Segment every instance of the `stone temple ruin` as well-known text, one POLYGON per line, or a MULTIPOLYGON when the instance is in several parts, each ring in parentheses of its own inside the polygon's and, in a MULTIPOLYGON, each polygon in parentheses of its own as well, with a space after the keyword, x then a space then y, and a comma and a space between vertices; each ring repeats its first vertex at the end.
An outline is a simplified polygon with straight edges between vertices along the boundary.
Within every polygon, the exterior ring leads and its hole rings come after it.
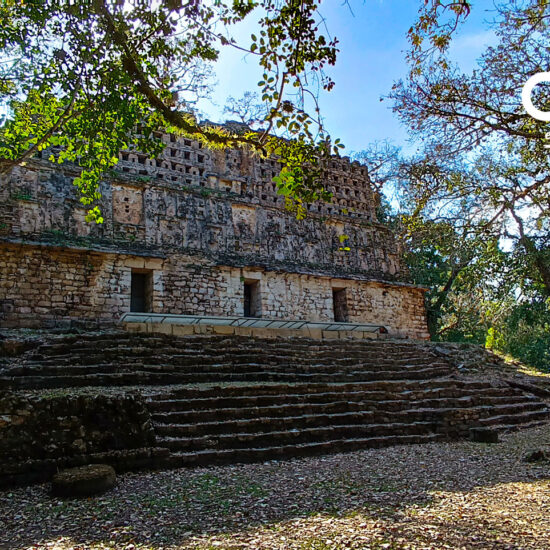
POLYGON ((157 160, 136 152, 123 151, 113 177, 101 184, 103 225, 85 223, 85 209, 79 202, 72 180, 78 173, 74 167, 52 165, 47 159, 49 152, 13 172, 0 189, 0 327, 40 327, 79 322, 114 323, 129 311, 162 314, 228 316, 371 324, 383 327, 393 336, 428 339, 422 288, 409 284, 396 239, 390 229, 376 221, 378 198, 370 185, 366 168, 345 158, 332 158, 324 177, 334 201, 310 205, 305 221, 284 209, 284 200, 271 180, 279 171, 277 160, 257 158, 243 150, 207 151, 198 142, 166 134, 161 136, 167 147, 157 160), (342 250, 344 235, 350 251, 342 250))
MULTIPOLYGON (((85 212, 70 181, 79 173, 71 166, 56 166, 38 157, 13 173, 0 189, 0 486, 48 480, 61 468, 101 463, 118 471, 268 460, 391 445, 443 441, 531 426, 548 421, 547 395, 521 381, 473 376, 455 351, 421 341, 428 338, 422 288, 409 284, 392 231, 376 221, 377 198, 370 185, 365 167, 334 157, 324 174, 334 202, 311 205, 304 221, 287 211, 271 180, 278 170, 277 161, 257 159, 240 150, 209 152, 190 140, 163 135, 167 147, 158 161, 134 152, 123 151, 115 174, 101 186, 103 225, 85 223, 85 212), (191 324, 206 317, 210 325, 191 324), (350 252, 342 249, 347 234, 350 252), (48 330, 17 330, 23 327, 48 330)), ((481 348, 471 362, 473 373, 488 357, 481 348)))

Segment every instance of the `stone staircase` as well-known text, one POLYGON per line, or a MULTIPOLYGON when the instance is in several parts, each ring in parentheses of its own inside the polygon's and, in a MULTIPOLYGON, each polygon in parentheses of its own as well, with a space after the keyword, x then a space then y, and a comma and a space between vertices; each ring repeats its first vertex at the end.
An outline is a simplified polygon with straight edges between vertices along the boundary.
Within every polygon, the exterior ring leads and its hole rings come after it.
POLYGON ((452 366, 425 345, 409 342, 354 340, 349 341, 271 340, 220 336, 180 338, 170 336, 111 333, 67 336, 42 343, 18 356, 0 360, 0 389, 64 388, 89 386, 104 387, 140 386, 144 393, 153 423, 157 447, 168 449, 163 465, 172 467, 276 459, 286 457, 344 451, 406 443, 419 443, 468 437, 470 427, 490 426, 503 431, 548 421, 549 412, 545 403, 536 397, 504 383, 491 382, 460 376, 452 366))
POLYGON ((0 388, 23 389, 92 386, 197 384, 201 383, 224 382, 364 382, 382 380, 421 380, 447 375, 451 372, 448 364, 434 355, 422 356, 412 345, 395 343, 386 345, 376 342, 353 341, 342 344, 320 344, 316 341, 302 340, 257 340, 240 337, 217 337, 179 338, 164 336, 142 336, 123 333, 115 337, 107 335, 69 337, 56 342, 43 344, 28 352, 18 361, 4 359, 0 364, 0 388))
POLYGON ((149 403, 156 429, 158 445, 171 449, 170 463, 175 466, 211 463, 262 460, 319 453, 337 452, 408 443, 418 443, 467 437, 469 428, 475 426, 492 426, 503 431, 536 424, 549 418, 546 406, 536 398, 506 387, 496 387, 484 382, 470 382, 447 378, 409 379, 357 382, 275 384, 264 384, 176 390, 167 394, 153 396, 149 403))

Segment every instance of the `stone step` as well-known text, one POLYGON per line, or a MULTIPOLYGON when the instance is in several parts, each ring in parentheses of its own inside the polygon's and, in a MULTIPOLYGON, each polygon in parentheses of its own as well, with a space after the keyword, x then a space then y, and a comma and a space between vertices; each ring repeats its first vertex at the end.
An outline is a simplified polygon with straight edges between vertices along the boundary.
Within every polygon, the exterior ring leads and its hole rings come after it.
POLYGON ((470 408, 459 409, 449 408, 431 409, 425 408, 417 409, 405 409, 398 411, 360 411, 329 414, 325 413, 307 414, 296 416, 268 417, 228 420, 220 416, 218 421, 212 422, 197 422, 185 424, 155 424, 155 431, 161 437, 184 438, 193 438, 211 435, 220 435, 236 433, 256 433, 282 431, 300 431, 314 427, 323 427, 336 428, 340 426, 379 426, 386 425, 391 426, 399 424, 413 426, 430 424, 432 430, 437 432, 437 427, 448 418, 459 412, 466 418, 469 414, 472 418, 477 410, 470 408))
POLYGON ((194 451, 208 449, 236 449, 240 448, 288 445, 335 440, 336 439, 355 439, 379 436, 416 435, 426 435, 434 432, 434 424, 429 422, 411 424, 407 423, 391 424, 387 423, 379 424, 367 424, 330 426, 318 427, 307 427, 290 431, 269 431, 258 433, 234 433, 212 434, 206 436, 188 437, 157 437, 158 446, 166 447, 173 451, 194 451))
MULTIPOLYGON (((486 400, 480 403, 476 397, 468 396, 457 398, 428 398, 421 400, 396 399, 390 400, 363 400, 355 401, 347 400, 345 394, 339 396, 332 394, 332 401, 319 402, 289 403, 261 407, 253 406, 243 406, 231 408, 195 408, 192 402, 178 402, 179 407, 174 407, 168 412, 153 412, 153 420, 158 423, 172 424, 217 421, 224 421, 234 419, 253 419, 269 417, 280 417, 311 414, 323 414, 349 412, 372 412, 377 413, 421 409, 441 410, 460 407, 467 408, 475 407, 482 411, 500 407, 520 406, 521 410, 536 410, 543 406, 540 402, 525 401, 507 402, 486 400)), ((152 406, 152 411, 159 411, 158 407, 152 406)))
MULTIPOLYGON (((50 341, 42 344, 42 347, 56 349, 70 345, 76 348, 84 346, 88 343, 98 343, 107 344, 111 342, 117 344, 126 342, 172 344, 181 342, 190 346, 216 346, 221 344, 225 345, 240 346, 246 345, 251 346, 269 345, 275 347, 293 349, 309 349, 313 350, 326 349, 333 349, 339 342, 333 340, 329 342, 306 338, 282 338, 278 339, 252 338, 244 336, 206 335, 192 335, 183 337, 161 334, 139 334, 122 331, 113 331, 98 333, 85 333, 70 335, 53 336, 50 341)), ((402 341, 356 340, 345 340, 344 346, 351 348, 373 349, 390 346, 396 349, 407 350, 414 349, 418 343, 402 341)))
POLYGON ((488 416, 479 420, 479 424, 485 426, 495 426, 511 425, 528 424, 534 421, 541 420, 546 420, 550 419, 550 412, 547 407, 536 409, 523 412, 519 412, 512 414, 501 409, 494 410, 494 412, 502 413, 500 414, 488 416))
POLYGON ((526 394, 522 395, 510 395, 506 394, 500 395, 475 395, 474 398, 477 405, 489 405, 512 404, 520 403, 541 405, 541 401, 537 398, 526 394))
POLYGON ((51 367, 60 366, 106 364, 117 362, 134 362, 137 358, 142 364, 153 365, 165 364, 183 366, 205 365, 215 363, 230 363, 236 365, 243 365, 254 363, 265 365, 324 367, 329 366, 345 368, 356 365, 378 368, 382 367, 398 369, 402 367, 413 366, 437 366, 451 368, 446 362, 433 357, 419 356, 414 357, 384 356, 366 357, 361 354, 349 354, 345 357, 333 358, 327 358, 312 356, 299 356, 272 354, 248 354, 244 356, 236 356, 224 351, 210 354, 200 354, 172 355, 164 353, 137 353, 133 354, 123 353, 100 353, 96 351, 81 356, 73 354, 61 356, 52 356, 41 359, 28 357, 24 358, 24 364, 31 366, 38 364, 51 367))
MULTIPOLYGON (((156 339, 141 340, 111 341, 100 340, 81 343, 71 342, 63 342, 41 345, 28 355, 44 358, 49 356, 84 355, 88 353, 97 353, 98 348, 107 353, 151 353, 155 351, 165 350, 170 353, 183 354, 192 353, 215 354, 223 350, 236 356, 255 354, 271 354, 290 355, 294 357, 302 356, 306 354, 326 358, 341 358, 341 348, 345 348, 346 352, 352 354, 360 354, 373 357, 390 356, 411 357, 418 356, 419 349, 409 345, 403 348, 392 342, 367 345, 350 341, 340 344, 336 342, 322 346, 314 345, 301 345, 296 341, 291 345, 282 345, 276 340, 263 340, 259 345, 257 340, 246 340, 237 345, 232 341, 214 342, 210 339, 203 342, 190 339, 183 339, 167 341, 156 339)), ((421 354, 432 357, 437 357, 431 350, 423 349, 421 354)))
POLYGON ((290 393, 278 395, 250 395, 223 397, 190 398, 184 399, 155 398, 150 400, 148 407, 154 414, 176 412, 183 414, 194 414, 204 411, 205 414, 215 414, 221 410, 230 415, 231 411, 250 410, 253 415, 260 409, 284 410, 284 407, 297 407, 306 408, 310 406, 316 407, 331 406, 335 403, 346 403, 353 407, 368 404, 376 406, 384 402, 427 402, 432 403, 459 402, 463 400, 471 400, 479 405, 486 405, 504 403, 519 403, 530 402, 541 403, 538 399, 527 396, 512 396, 495 394, 494 387, 479 391, 474 395, 468 391, 449 388, 434 388, 416 392, 359 391, 351 392, 334 392, 290 393))
POLYGON ((171 455, 182 465, 192 466, 193 465, 241 462, 249 462, 269 460, 278 460, 293 457, 297 457, 331 453, 348 452, 368 448, 380 448, 393 445, 428 443, 442 440, 446 438, 438 434, 419 434, 413 435, 381 436, 377 437, 340 439, 328 441, 307 443, 293 445, 248 449, 229 449, 214 451, 200 451, 193 453, 175 453, 171 455))
MULTIPOLYGON (((239 372, 220 372, 203 370, 192 373, 162 372, 148 372, 137 370, 132 372, 104 373, 103 372, 88 374, 68 376, 36 376, 32 375, 11 377, 7 376, 0 376, 0 388, 41 388, 96 386, 117 385, 161 385, 218 382, 270 381, 293 382, 321 381, 332 382, 364 382, 382 380, 391 380, 403 377, 402 373, 392 371, 379 373, 361 372, 345 372, 336 374, 265 371, 239 372)), ((428 378, 437 378, 448 374, 447 369, 428 368, 424 369, 407 371, 406 375, 409 380, 422 380, 428 378)))
POLYGON ((45 354, 59 354, 78 353, 84 351, 97 351, 98 346, 106 350, 124 349, 128 350, 153 348, 173 351, 180 350, 203 350, 208 353, 222 349, 239 353, 244 353, 252 351, 259 352, 274 350, 284 353, 297 354, 310 353, 314 354, 321 353, 337 355, 339 350, 343 348, 350 352, 357 352, 374 354, 383 351, 390 353, 398 353, 402 355, 421 353, 437 356, 431 349, 425 346, 419 347, 417 343, 400 346, 396 341, 349 340, 324 343, 317 341, 297 339, 286 340, 247 338, 239 339, 235 337, 220 339, 213 335, 198 338, 188 337, 183 338, 166 336, 165 338, 147 337, 136 337, 111 340, 106 339, 90 340, 55 339, 48 342, 40 343, 34 348, 34 352, 45 354))
POLYGON ((164 339, 151 336, 146 337, 144 336, 137 337, 126 333, 120 333, 111 337, 104 336, 96 337, 85 333, 69 337, 65 336, 39 345, 33 353, 41 354, 43 356, 54 354, 64 354, 77 353, 82 350, 91 351, 96 352, 98 348, 105 349, 115 348, 119 346, 124 346, 129 347, 133 346, 152 347, 156 346, 161 348, 166 342, 164 339))
MULTIPOLYGON (((183 401, 203 399, 203 407, 230 406, 230 402, 236 404, 240 402, 220 401, 231 398, 240 399, 248 398, 253 399, 259 399, 258 404, 276 404, 288 398, 294 399, 294 395, 337 394, 362 394, 376 392, 385 394, 403 393, 410 399, 414 398, 413 392, 433 391, 435 396, 437 391, 445 392, 443 396, 459 397, 464 396, 464 392, 472 392, 486 396, 502 396, 506 395, 515 396, 525 395, 521 391, 508 386, 498 387, 492 386, 486 382, 457 380, 452 378, 440 378, 428 380, 401 380, 347 383, 343 382, 335 382, 331 384, 317 383, 270 383, 217 385, 216 383, 205 387, 193 385, 150 396, 152 401, 183 401)), ((200 403, 195 401, 193 407, 199 407, 200 403)))
POLYGON ((286 371, 295 370, 302 372, 334 372, 356 370, 371 371, 375 372, 392 370, 401 371, 414 369, 431 368, 446 369, 450 374, 451 370, 447 364, 440 362, 412 361, 408 363, 399 364, 389 361, 381 361, 372 364, 364 362, 351 361, 346 364, 300 363, 287 363, 279 361, 263 362, 251 359, 245 362, 237 362, 228 357, 210 357, 207 361, 182 363, 171 361, 169 357, 149 362, 146 358, 136 358, 120 357, 115 361, 102 359, 94 362, 90 355, 85 362, 71 361, 62 364, 56 360, 38 361, 27 361, 23 363, 17 363, 4 373, 14 376, 43 373, 54 374, 61 372, 68 374, 77 374, 85 369, 89 369, 99 372, 108 372, 115 369, 136 370, 137 367, 149 370, 176 370, 182 372, 199 368, 211 367, 218 369, 248 369, 255 367, 286 371))
POLYGON ((159 353, 154 350, 138 351, 134 353, 120 352, 116 350, 109 352, 103 351, 99 353, 97 349, 81 354, 70 353, 65 355, 51 356, 46 358, 26 357, 25 366, 32 367, 66 367, 86 365, 121 363, 132 363, 137 357, 142 364, 151 365, 191 366, 224 363, 235 365, 246 365, 252 363, 265 365, 321 368, 326 367, 341 367, 362 366, 377 369, 382 367, 399 369, 403 367, 418 366, 433 366, 450 368, 446 362, 432 357, 414 355, 407 357, 396 355, 395 357, 378 355, 367 357, 359 353, 354 354, 346 353, 346 357, 326 358, 313 355, 300 356, 260 353, 250 353, 240 356, 224 351, 209 354, 201 353, 180 354, 182 352, 171 354, 165 351, 159 353))
MULTIPOLYGON (((328 367, 340 368, 359 367, 368 367, 373 369, 388 368, 400 369, 404 367, 419 366, 433 366, 450 368, 446 362, 432 358, 420 357, 403 358, 399 357, 376 357, 368 358, 359 354, 355 355, 350 354, 344 358, 323 358, 311 356, 307 357, 293 357, 289 355, 270 355, 252 354, 240 357, 225 353, 195 356, 172 356, 164 354, 160 355, 140 356, 140 360, 149 365, 167 364, 176 366, 198 365, 214 363, 227 363, 239 366, 254 363, 264 365, 279 366, 286 368, 290 366, 295 367, 323 368, 328 367)), ((127 360, 126 356, 121 356, 120 360, 127 360)))
MULTIPOLYGON (((401 394, 393 394, 386 392, 360 392, 348 393, 342 392, 299 394, 291 394, 276 396, 238 397, 188 400, 154 401, 149 402, 148 406, 155 418, 165 417, 182 418, 195 415, 213 416, 217 418, 229 418, 238 417, 239 413, 252 417, 263 415, 284 415, 289 411, 309 411, 322 410, 329 408, 336 410, 368 410, 372 408, 377 408, 385 410, 394 410, 402 404, 436 401, 437 397, 429 399, 434 396, 434 392, 426 391, 424 399, 410 399, 401 394)), ((440 398, 441 403, 454 399, 458 402, 468 402, 473 401, 471 395, 458 398, 440 398)))
POLYGON ((367 448, 380 448, 395 445, 404 445, 430 443, 447 439, 443 434, 420 434, 414 435, 379 436, 380 437, 340 439, 326 441, 280 446, 271 446, 256 448, 205 450, 189 452, 173 452, 166 462, 167 466, 174 467, 196 467, 209 465, 243 463, 280 460, 297 457, 355 451, 367 448))
POLYGON ((533 428, 548 424, 549 418, 548 416, 540 419, 534 419, 536 420, 518 422, 511 424, 495 424, 491 425, 491 428, 496 430, 501 433, 511 432, 521 430, 533 428))
POLYGON ((264 365, 252 362, 241 365, 236 365, 230 362, 223 362, 182 367, 170 364, 147 365, 136 361, 132 362, 122 361, 115 363, 110 363, 83 365, 50 366, 38 363, 33 365, 23 365, 2 370, 2 376, 74 376, 140 372, 147 373, 175 373, 183 375, 192 375, 196 373, 211 373, 214 377, 218 374, 239 374, 265 372, 275 373, 286 376, 340 375, 351 376, 360 374, 371 379, 419 378, 439 376, 450 373, 445 365, 417 366, 406 366, 389 370, 382 367, 374 369, 356 365, 345 368, 330 366, 307 367, 291 365, 264 365))

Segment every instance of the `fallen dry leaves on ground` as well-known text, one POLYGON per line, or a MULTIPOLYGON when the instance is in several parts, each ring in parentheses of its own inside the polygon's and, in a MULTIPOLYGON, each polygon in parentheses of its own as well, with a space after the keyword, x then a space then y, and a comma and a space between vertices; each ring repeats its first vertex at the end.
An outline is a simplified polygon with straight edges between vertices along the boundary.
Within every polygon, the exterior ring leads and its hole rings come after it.
POLYGON ((90 499, 62 501, 49 496, 47 484, 0 492, 0 549, 166 549, 179 548, 208 549, 315 550, 366 549, 550 549, 550 463, 527 464, 521 459, 528 450, 550 445, 550 426, 505 435, 501 443, 492 445, 458 442, 371 449, 353 453, 258 464, 120 475, 117 487, 107 494, 90 499))

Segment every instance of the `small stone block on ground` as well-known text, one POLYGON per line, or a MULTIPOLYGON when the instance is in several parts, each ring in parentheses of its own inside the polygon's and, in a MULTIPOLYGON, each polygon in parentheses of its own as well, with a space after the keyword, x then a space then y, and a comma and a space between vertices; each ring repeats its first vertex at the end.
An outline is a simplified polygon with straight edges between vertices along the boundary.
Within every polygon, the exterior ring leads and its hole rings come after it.
POLYGON ((61 497, 85 497, 103 493, 110 489, 115 485, 116 479, 116 475, 115 471, 111 466, 103 464, 93 464, 90 465, 64 470, 55 474, 52 480, 52 494, 61 497))
POLYGON ((498 431, 490 428, 482 427, 470 428, 470 439, 475 442, 488 443, 499 443, 499 436, 498 431))

